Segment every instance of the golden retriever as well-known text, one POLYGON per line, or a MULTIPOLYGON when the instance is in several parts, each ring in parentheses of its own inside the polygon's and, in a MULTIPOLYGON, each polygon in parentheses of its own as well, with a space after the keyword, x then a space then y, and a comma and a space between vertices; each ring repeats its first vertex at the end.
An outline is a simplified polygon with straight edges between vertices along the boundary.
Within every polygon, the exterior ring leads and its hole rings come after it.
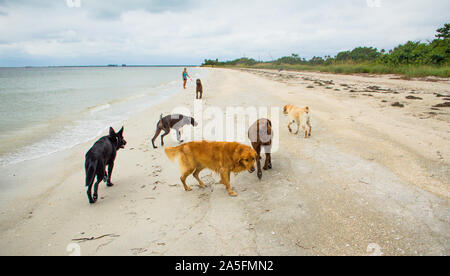
POLYGON ((312 131, 310 120, 310 108, 307 106, 303 108, 300 108, 293 105, 286 105, 285 107, 284 105, 283 113, 289 117, 289 121, 288 128, 290 133, 292 133, 291 125, 295 123, 297 124, 297 132, 293 134, 298 134, 301 125, 305 133, 305 138, 311 136, 311 129, 312 131))
POLYGON ((180 180, 183 184, 186 191, 191 191, 191 189, 186 183, 186 179, 191 173, 195 177, 201 188, 206 187, 199 177, 199 173, 206 168, 211 170, 220 174, 221 178, 221 183, 225 185, 230 196, 238 196, 230 187, 230 172, 237 174, 246 170, 252 173, 255 171, 255 161, 257 157, 256 153, 251 147, 235 142, 214 142, 202 141, 200 142, 192 142, 181 145, 177 147, 169 147, 165 149, 166 156, 173 162, 174 158, 178 158, 181 174, 180 180))

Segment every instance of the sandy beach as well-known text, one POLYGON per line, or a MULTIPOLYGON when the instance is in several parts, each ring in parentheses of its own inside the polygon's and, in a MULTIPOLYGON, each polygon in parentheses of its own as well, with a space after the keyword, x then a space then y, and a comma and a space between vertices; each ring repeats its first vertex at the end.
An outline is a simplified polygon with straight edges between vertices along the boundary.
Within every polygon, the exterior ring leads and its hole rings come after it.
MULTIPOLYGON (((89 205, 84 184, 84 156, 94 141, 54 155, 0 169, 0 178, 11 186, 17 183, 26 188, 4 193, 0 210, 0 255, 69 255, 74 242, 79 246, 81 255, 364 255, 372 253, 387 255, 450 255, 450 146, 450 108, 438 106, 450 101, 450 80, 402 80, 395 76, 366 76, 260 70, 239 70, 211 69, 210 74, 203 81, 205 93, 204 106, 216 106, 224 109, 228 106, 276 106, 282 108, 284 104, 309 105, 312 111, 312 137, 307 139, 290 134, 287 129, 287 118, 280 114, 280 127, 275 130, 280 146, 272 156, 273 170, 264 172, 260 182, 255 174, 244 173, 232 177, 231 184, 239 196, 235 198, 230 197, 216 175, 206 170, 199 175, 208 187, 202 190, 192 176, 187 179, 194 191, 185 192, 180 181, 178 165, 170 163, 161 147, 155 150, 150 145, 160 113, 168 114, 176 107, 183 106, 193 109, 195 94, 193 87, 125 121, 124 136, 128 143, 125 149, 118 152, 113 175, 114 188, 107 188, 103 182, 99 190, 100 200, 94 205, 89 205)), ((177 142, 167 137, 165 146, 176 146, 177 142)))

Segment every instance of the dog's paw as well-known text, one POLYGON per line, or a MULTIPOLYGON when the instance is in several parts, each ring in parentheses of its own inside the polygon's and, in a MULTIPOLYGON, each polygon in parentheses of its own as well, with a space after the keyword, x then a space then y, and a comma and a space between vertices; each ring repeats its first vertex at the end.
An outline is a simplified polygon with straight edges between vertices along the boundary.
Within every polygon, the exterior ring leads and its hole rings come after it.
POLYGON ((107 183, 107 187, 112 187, 115 185, 113 183, 109 182, 107 183))
POLYGON ((237 197, 238 195, 238 194, 231 190, 228 191, 228 192, 231 197, 237 197))
POLYGON ((192 188, 188 186, 186 188, 185 186, 185 191, 188 191, 186 192, 191 191, 192 191, 192 188))
POLYGON ((262 174, 263 176, 262 172, 258 172, 257 175, 260 180, 262 179, 262 174))
POLYGON ((91 204, 93 204, 97 202, 98 196, 99 195, 95 195, 94 193, 93 198, 91 202, 91 204))

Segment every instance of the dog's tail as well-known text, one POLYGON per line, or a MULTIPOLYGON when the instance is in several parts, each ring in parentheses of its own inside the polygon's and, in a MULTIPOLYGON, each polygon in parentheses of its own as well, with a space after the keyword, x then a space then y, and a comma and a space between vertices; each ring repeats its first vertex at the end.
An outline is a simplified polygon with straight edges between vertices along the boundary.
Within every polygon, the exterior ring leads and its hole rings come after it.
POLYGON ((177 156, 179 152, 179 147, 167 147, 165 150, 165 152, 170 161, 173 162, 174 160, 177 156))
POLYGON ((307 114, 311 113, 310 112, 310 108, 311 107, 307 106, 305 108, 307 114))
POLYGON ((85 166, 86 174, 86 184, 85 182, 86 187, 91 186, 95 178, 97 169, 98 161, 99 160, 94 160, 96 161, 87 161, 85 166))

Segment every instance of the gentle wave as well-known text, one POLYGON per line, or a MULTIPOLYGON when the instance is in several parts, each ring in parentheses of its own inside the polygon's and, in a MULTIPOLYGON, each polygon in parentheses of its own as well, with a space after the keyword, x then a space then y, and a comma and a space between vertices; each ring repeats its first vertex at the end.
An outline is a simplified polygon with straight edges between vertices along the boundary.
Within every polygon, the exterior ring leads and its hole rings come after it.
POLYGON ((99 105, 90 107, 88 107, 88 109, 90 112, 91 113, 95 113, 109 108, 112 106, 109 104, 103 104, 99 105))

